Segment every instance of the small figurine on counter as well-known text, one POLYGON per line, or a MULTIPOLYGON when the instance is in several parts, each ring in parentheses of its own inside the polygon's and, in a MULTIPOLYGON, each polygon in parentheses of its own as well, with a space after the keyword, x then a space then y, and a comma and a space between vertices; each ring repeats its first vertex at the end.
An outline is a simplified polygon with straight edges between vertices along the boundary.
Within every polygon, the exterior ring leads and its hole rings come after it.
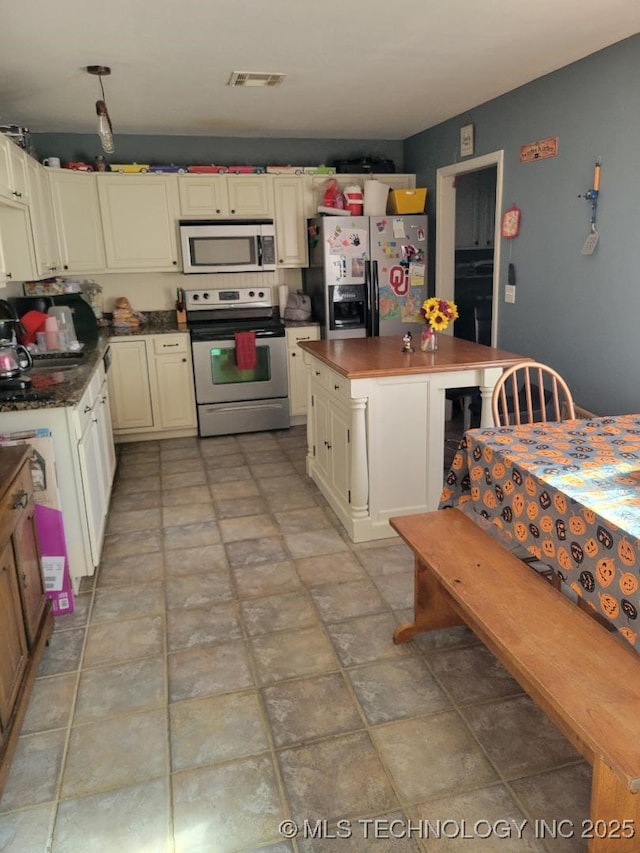
POLYGON ((403 343, 402 352, 408 353, 412 353, 415 351, 412 345, 412 335, 410 331, 407 331, 403 337, 403 343))
POLYGON ((112 324, 116 326, 136 328, 140 325, 142 315, 132 310, 129 300, 125 297, 120 297, 115 300, 115 307, 114 307, 112 324))

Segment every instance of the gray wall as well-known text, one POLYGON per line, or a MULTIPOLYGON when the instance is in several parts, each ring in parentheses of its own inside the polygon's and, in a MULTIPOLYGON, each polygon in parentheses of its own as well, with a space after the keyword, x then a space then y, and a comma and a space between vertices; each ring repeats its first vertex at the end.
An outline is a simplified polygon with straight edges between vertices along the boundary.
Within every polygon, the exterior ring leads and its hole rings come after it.
MULTIPOLYGON (((403 172, 403 141, 363 140, 264 139, 178 136, 154 136, 118 135, 116 126, 114 138, 116 149, 115 154, 107 156, 107 162, 120 163, 180 164, 253 165, 332 165, 336 159, 358 159, 363 157, 394 160, 396 171, 403 172)), ((32 141, 39 159, 57 155, 64 161, 80 161, 93 164, 96 156, 103 154, 97 134, 41 134, 32 134, 32 141)))
POLYGON ((428 205, 434 227, 436 170, 459 160, 459 127, 472 121, 475 127, 475 156, 502 149, 505 153, 503 211, 514 202, 522 209, 520 235, 502 243, 503 262, 498 346, 551 364, 566 378, 578 403, 599 414, 640 412, 640 74, 640 36, 635 36, 404 141, 405 171, 418 174, 418 185, 429 187, 428 205), (590 205, 578 196, 591 188, 596 157, 603 158, 597 223, 600 239, 593 255, 584 257, 580 251, 589 232, 590 205), (530 163, 519 163, 520 145, 552 136, 559 136, 559 156, 530 163), (508 260, 515 264, 517 275, 517 297, 515 305, 503 303, 508 260))

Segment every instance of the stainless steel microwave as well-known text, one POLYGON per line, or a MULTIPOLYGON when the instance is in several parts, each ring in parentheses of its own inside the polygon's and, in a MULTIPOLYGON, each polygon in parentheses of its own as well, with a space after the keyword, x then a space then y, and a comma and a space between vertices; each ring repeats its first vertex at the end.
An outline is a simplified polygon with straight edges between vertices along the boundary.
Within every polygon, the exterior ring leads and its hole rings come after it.
POLYGON ((184 274, 271 271, 276 269, 275 242, 275 230, 273 220, 251 221, 211 221, 181 220, 179 224, 184 274))

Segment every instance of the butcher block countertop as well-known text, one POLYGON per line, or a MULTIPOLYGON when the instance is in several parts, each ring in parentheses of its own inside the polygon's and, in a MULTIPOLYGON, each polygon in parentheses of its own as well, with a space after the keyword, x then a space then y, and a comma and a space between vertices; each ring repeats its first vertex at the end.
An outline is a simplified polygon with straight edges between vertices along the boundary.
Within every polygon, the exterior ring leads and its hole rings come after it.
POLYGON ((351 380, 356 379, 453 371, 472 368, 507 367, 522 361, 532 360, 529 357, 482 345, 448 335, 438 334, 438 350, 434 353, 421 352, 418 341, 414 354, 402 352, 402 339, 398 336, 391 336, 313 341, 304 341, 297 343, 301 348, 337 372, 351 380))

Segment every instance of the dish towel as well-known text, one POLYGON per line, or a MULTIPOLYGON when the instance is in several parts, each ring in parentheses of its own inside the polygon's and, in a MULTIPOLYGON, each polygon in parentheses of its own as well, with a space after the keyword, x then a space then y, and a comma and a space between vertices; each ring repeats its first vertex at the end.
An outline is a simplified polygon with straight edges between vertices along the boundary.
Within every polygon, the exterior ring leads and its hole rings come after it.
POLYGON ((255 342, 255 331, 247 331, 245 332, 237 332, 234 334, 236 355, 236 365, 239 370, 246 370, 255 369, 257 362, 257 358, 255 342))

